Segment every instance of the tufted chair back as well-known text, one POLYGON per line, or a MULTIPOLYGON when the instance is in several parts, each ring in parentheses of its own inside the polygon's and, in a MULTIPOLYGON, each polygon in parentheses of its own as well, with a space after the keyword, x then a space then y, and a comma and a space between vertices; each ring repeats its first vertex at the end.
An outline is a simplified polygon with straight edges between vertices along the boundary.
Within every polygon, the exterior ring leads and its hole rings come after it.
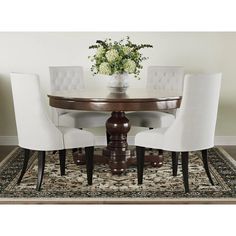
POLYGON ((64 90, 72 90, 84 88, 83 73, 83 67, 79 66, 57 66, 55 67, 49 67, 50 74, 51 90, 52 92, 64 90))
POLYGON ((148 66, 147 83, 147 88, 149 89, 166 90, 175 91, 180 94, 182 94, 183 86, 184 68, 179 66, 150 66, 149 68, 148 66))

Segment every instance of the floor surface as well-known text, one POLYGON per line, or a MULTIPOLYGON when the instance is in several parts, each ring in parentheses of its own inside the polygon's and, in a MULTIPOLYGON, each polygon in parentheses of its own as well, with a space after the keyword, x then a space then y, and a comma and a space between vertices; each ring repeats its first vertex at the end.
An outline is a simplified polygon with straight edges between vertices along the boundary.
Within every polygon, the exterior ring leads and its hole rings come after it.
POLYGON ((13 149, 17 146, 0 146, 0 163, 13 149))
MULTIPOLYGON (((0 163, 13 149, 17 146, 0 146, 0 163)), ((228 152, 236 161, 236 146, 222 146, 226 152, 228 152)))

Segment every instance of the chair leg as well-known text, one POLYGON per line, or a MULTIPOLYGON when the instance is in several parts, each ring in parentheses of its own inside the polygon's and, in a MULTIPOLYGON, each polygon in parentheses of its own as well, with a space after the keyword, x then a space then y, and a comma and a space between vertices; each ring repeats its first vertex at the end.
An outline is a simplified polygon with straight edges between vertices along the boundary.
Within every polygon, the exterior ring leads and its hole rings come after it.
POLYGON ((66 150, 65 149, 63 150, 59 150, 59 154, 60 164, 60 170, 61 176, 65 175, 65 169, 66 155, 66 150))
POLYGON ((185 193, 188 193, 189 192, 189 188, 188 173, 188 162, 189 156, 188 152, 183 152, 181 153, 182 155, 181 154, 182 159, 182 163, 183 179, 184 183, 185 193))
POLYGON ((38 176, 36 190, 39 191, 40 191, 41 187, 41 186, 43 179, 45 164, 45 160, 46 152, 44 151, 39 151, 38 156, 38 176))
POLYGON ((73 148, 72 151, 72 153, 74 153, 78 151, 78 149, 77 148, 73 148))
POLYGON ((20 184, 23 177, 26 172, 28 164, 28 162, 30 158, 30 150, 28 149, 24 149, 24 158, 22 170, 19 178, 17 182, 18 186, 20 184))
POLYGON ((159 149, 158 150, 159 155, 163 155, 163 150, 159 149))
POLYGON ((178 157, 179 153, 175 152, 172 152, 172 170, 173 176, 177 176, 178 168, 178 157))
POLYGON ((91 147, 85 147, 85 153, 86 163, 87 175, 87 179, 88 185, 92 185, 93 173, 93 169, 94 165, 93 161, 94 153, 94 146, 89 146, 91 147))
POLYGON ((143 182, 143 176, 144 162, 145 148, 143 147, 137 146, 136 148, 137 164, 137 168, 138 180, 138 184, 142 184, 143 182))
POLYGON ((208 158, 207 149, 203 150, 202 151, 202 158, 204 166, 204 168, 208 177, 209 180, 212 185, 214 185, 214 183, 211 176, 209 169, 208 162, 208 158))

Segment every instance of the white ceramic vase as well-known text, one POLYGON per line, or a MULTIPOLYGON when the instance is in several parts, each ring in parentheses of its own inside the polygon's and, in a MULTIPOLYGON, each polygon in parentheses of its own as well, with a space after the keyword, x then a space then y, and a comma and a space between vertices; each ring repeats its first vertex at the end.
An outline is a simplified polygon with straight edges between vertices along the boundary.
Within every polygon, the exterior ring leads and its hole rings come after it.
POLYGON ((124 73, 122 74, 114 74, 110 76, 109 75, 108 87, 111 93, 125 93, 128 87, 129 87, 128 80, 128 73, 124 73))

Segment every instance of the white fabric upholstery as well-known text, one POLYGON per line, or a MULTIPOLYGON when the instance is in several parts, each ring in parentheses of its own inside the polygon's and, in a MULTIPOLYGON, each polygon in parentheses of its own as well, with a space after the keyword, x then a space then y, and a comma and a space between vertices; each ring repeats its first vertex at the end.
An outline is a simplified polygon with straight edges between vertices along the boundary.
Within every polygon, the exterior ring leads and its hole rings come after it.
POLYGON ((175 117, 174 115, 162 112, 142 111, 140 112, 136 112, 128 113, 127 116, 130 121, 132 126, 145 127, 168 127, 172 124, 175 119, 175 117))
POLYGON ((83 147, 94 146, 95 142, 94 135, 90 132, 73 128, 63 127, 59 127, 59 130, 63 133, 64 147, 65 145, 66 149, 70 149, 78 147, 83 147))
MULTIPOLYGON (((53 113, 52 115, 54 123, 58 126, 81 128, 100 127, 105 126, 106 120, 110 117, 110 113, 100 112, 94 112, 76 111, 64 109, 52 108, 53 113)), ((52 67, 49 67, 50 74, 51 88, 51 92, 66 90, 77 90, 85 88, 84 84, 83 75, 83 67, 79 66, 56 66, 52 67)))
POLYGON ((147 83, 147 88, 150 89, 160 90, 169 91, 174 91, 182 95, 183 85, 184 68, 179 66, 150 66, 149 68, 148 66, 147 83))
POLYGON ((51 90, 52 92, 56 91, 69 90, 73 90, 82 89, 84 88, 83 73, 83 67, 79 66, 57 66, 55 67, 49 67, 50 74, 51 90))
POLYGON ((47 115, 44 108, 41 97, 40 90, 39 80, 37 76, 38 75, 28 74, 11 73, 11 79, 13 98, 19 145, 23 148, 34 150, 40 150, 44 151, 59 150, 71 148, 83 147, 88 146, 94 146, 95 139, 92 133, 75 129, 62 128, 59 130, 52 122, 47 115))
MULTIPOLYGON (((183 67, 175 66, 148 66, 147 83, 147 89, 153 89, 159 91, 161 90, 172 91, 176 94, 182 95, 184 71, 183 67)), ((164 111, 136 112, 132 112, 127 114, 127 118, 128 118, 132 126, 159 128, 169 127, 174 120, 176 113, 176 108, 171 110, 164 111)))
POLYGON ((150 131, 146 131, 138 133, 135 138, 135 145, 138 146, 160 149, 177 152, 186 152, 207 149, 214 146, 214 137, 217 114, 218 105, 221 81, 221 74, 214 74, 212 75, 186 75, 184 81, 183 99, 182 100, 178 115, 172 125, 166 129, 155 129, 150 131))
POLYGON ((105 126, 106 120, 110 117, 110 113, 95 112, 79 111, 70 111, 69 113, 63 114, 60 117, 60 126, 69 127, 73 127, 82 128, 80 127, 86 128, 99 127, 105 126))

